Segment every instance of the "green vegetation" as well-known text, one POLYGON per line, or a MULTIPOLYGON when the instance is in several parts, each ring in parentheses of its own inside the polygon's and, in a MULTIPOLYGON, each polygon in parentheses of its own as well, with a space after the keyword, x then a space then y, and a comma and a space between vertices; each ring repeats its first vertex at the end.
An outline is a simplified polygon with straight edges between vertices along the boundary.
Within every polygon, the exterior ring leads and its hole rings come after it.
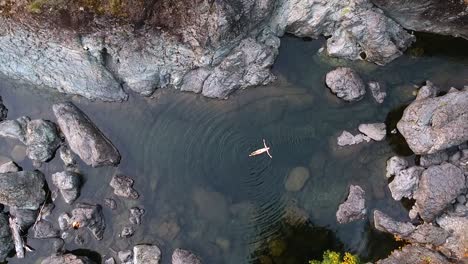
POLYGON ((45 3, 46 5, 47 0, 34 0, 34 1, 30 3, 27 7, 28 11, 32 13, 41 13, 42 9, 44 5, 45 3))
POLYGON ((309 261, 309 264, 359 264, 361 263, 358 257, 357 256, 347 252, 345 253, 343 259, 341 258, 341 254, 333 251, 328 250, 324 252, 322 261, 314 260, 309 261))

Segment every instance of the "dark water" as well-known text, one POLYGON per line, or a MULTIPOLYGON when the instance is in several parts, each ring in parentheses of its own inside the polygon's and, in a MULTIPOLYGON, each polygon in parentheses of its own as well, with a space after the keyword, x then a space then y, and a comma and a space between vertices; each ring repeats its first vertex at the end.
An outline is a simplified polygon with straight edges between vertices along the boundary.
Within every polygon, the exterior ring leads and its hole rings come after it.
MULTIPOLYGON (((67 250, 99 259, 94 252, 115 257, 114 252, 130 248, 137 243, 153 243, 159 245, 163 253, 163 263, 169 263, 172 250, 177 247, 187 248, 200 255, 206 263, 307 263, 308 259, 319 258, 325 250, 349 251, 370 262, 386 256, 399 245, 391 237, 372 229, 372 211, 377 208, 397 218, 404 218, 408 211, 401 203, 393 201, 388 190, 385 175, 385 162, 392 154, 412 155, 399 135, 389 135, 388 140, 340 149, 335 144, 337 135, 344 129, 354 132, 361 122, 386 122, 390 131, 394 128, 404 106, 414 99, 415 86, 429 79, 442 88, 459 87, 468 84, 468 55, 465 41, 418 34, 420 41, 405 55, 385 67, 362 63, 350 63, 324 57, 316 53, 323 41, 305 41, 289 37, 283 38, 280 54, 274 69, 279 78, 273 85, 240 91, 226 101, 210 100, 197 95, 167 90, 158 91, 154 98, 131 97, 128 102, 120 104, 93 102, 77 97, 71 97, 4 80, 0 81, 0 94, 9 110, 9 118, 14 119, 22 115, 55 120, 50 107, 54 102, 73 100, 117 146, 123 157, 119 167, 92 169, 81 163, 79 167, 85 179, 79 202, 103 203, 104 197, 116 198, 118 207, 116 212, 104 207, 107 227, 103 241, 96 242, 83 230, 86 245, 66 244, 67 250), (326 72, 339 65, 348 65, 358 70, 364 79, 378 81, 386 87, 388 95, 384 103, 380 105, 374 102, 369 92, 361 102, 343 103, 330 93, 323 81, 326 72), (349 184, 358 184, 366 191, 368 215, 365 220, 338 226, 335 216, 338 205, 345 199, 349 184), (133 177, 141 197, 138 201, 131 201, 114 197, 108 183, 116 171, 133 177), (117 237, 123 226, 128 224, 129 208, 142 205, 147 212, 133 237, 125 239, 117 237), (285 188, 285 180, 289 172, 296 167, 307 168, 311 177, 299 192, 288 192, 285 188), (273 159, 263 156, 249 158, 247 154, 261 146, 263 137, 271 145, 273 159)), ((28 239, 28 244, 37 250, 21 263, 38 263, 42 257, 50 253, 50 245, 38 239, 28 239)), ((56 158, 41 168, 50 183, 50 174, 62 170, 61 160, 56 158)), ((18 142, 0 139, 0 153, 8 158, 18 142)), ((58 214, 72 209, 58 198, 52 219, 55 225, 58 214)), ((29 161, 14 152, 16 161, 25 169, 32 168, 29 161)), ((9 263, 20 263, 13 258, 9 263)))

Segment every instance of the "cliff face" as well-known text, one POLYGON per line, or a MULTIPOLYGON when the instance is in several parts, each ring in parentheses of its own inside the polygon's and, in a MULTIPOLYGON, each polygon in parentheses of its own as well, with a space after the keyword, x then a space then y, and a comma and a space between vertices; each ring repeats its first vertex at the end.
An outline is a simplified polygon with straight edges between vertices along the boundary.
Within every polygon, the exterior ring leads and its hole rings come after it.
POLYGON ((51 87, 63 92, 108 101, 121 101, 127 98, 126 91, 131 90, 145 96, 151 95, 157 88, 173 87, 185 91, 197 92, 209 97, 225 98, 235 90, 269 83, 275 78, 270 71, 277 54, 280 43, 279 37, 287 32, 303 37, 329 36, 326 48, 330 55, 354 60, 363 59, 379 64, 385 64, 399 56, 413 41, 414 37, 406 32, 396 23, 385 16, 367 0, 326 1, 322 0, 239 0, 229 1, 199 0, 195 1, 181 0, 134 0, 130 1, 110 0, 103 1, 87 0, 70 1, 60 0, 3 0, 0 11, 0 72, 12 78, 25 80, 40 86, 51 87))

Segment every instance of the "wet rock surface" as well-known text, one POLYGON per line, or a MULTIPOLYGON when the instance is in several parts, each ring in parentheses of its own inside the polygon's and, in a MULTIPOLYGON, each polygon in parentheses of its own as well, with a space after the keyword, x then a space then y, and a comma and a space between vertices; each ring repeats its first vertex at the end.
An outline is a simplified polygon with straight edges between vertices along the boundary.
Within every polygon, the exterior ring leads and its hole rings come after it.
POLYGON ((336 211, 336 216, 338 223, 342 224, 347 223, 364 218, 366 214, 365 199, 365 193, 363 189, 359 186, 351 185, 349 188, 349 193, 347 198, 345 202, 340 205, 337 212, 336 211))
POLYGON ((120 161, 120 155, 118 151, 104 135, 83 112, 70 102, 53 105, 53 110, 59 126, 65 137, 72 151, 76 153, 85 163, 94 167, 109 165, 117 165, 120 161))
POLYGON ((400 250, 392 252, 392 254, 388 258, 375 262, 378 264, 395 264, 393 263, 405 264, 424 263, 424 261, 430 261, 430 263, 435 263, 446 264, 451 263, 445 257, 433 250, 420 246, 413 245, 409 245, 404 247, 400 250))
POLYGON ((443 96, 414 101, 405 110, 402 118, 397 125, 399 131, 405 138, 410 148, 417 154, 431 154, 447 148, 461 144, 468 140, 468 91, 460 92, 449 93, 443 96))
POLYGON ((383 123, 373 123, 369 124, 361 124, 358 126, 358 130, 365 135, 370 138, 376 141, 381 141, 385 138, 386 134, 386 125, 383 123))
POLYGON ((82 203, 78 203, 72 211, 69 221, 65 216, 64 221, 67 224, 68 228, 72 228, 73 223, 78 223, 80 228, 87 228, 93 235, 97 240, 102 240, 103 236, 106 226, 101 206, 99 205, 88 204, 82 203))
POLYGON ((60 255, 54 255, 50 256, 42 261, 41 264, 97 264, 88 258, 87 257, 77 256, 70 253, 66 253, 68 254, 60 255))
POLYGON ((153 245, 138 245, 133 247, 133 263, 136 264, 159 264, 161 259, 161 252, 159 248, 157 246, 153 245))
POLYGON ((338 97, 346 101, 356 101, 362 99, 366 91, 364 83, 357 73, 353 70, 349 68, 344 67, 340 67, 326 74, 325 80, 326 84, 334 94, 338 97))
POLYGON ((202 262, 200 258, 191 252, 187 250, 181 249, 175 249, 172 255, 172 264, 201 264, 202 262))
POLYGON ((0 203, 21 209, 38 209, 40 205, 45 199, 45 190, 44 192, 45 180, 44 175, 38 171, 22 171, 18 172, 0 173, 0 203))
POLYGON ((69 204, 73 203, 79 196, 80 192, 81 176, 77 173, 70 171, 65 171, 61 172, 57 172, 52 175, 52 181, 55 186, 59 189, 65 202, 69 204))
POLYGON ((59 147, 61 140, 58 135, 57 129, 54 123, 46 120, 39 119, 37 120, 32 120, 27 123, 26 130, 26 136, 27 154, 30 159, 34 161, 43 162, 50 160, 53 156, 57 148, 59 147))
POLYGON ((114 190, 114 194, 121 197, 132 199, 138 199, 139 195, 137 191, 133 188, 134 180, 127 176, 121 175, 114 175, 110 183, 110 185, 114 190))
POLYGON ((362 134, 360 134, 354 135, 347 131, 343 131, 337 139, 337 142, 338 146, 349 146, 359 144, 363 142, 370 142, 371 140, 370 138, 362 134))
POLYGON ((34 237, 39 239, 50 238, 55 238, 60 236, 60 235, 59 231, 55 229, 51 223, 45 220, 41 220, 36 223, 35 222, 34 231, 34 237))

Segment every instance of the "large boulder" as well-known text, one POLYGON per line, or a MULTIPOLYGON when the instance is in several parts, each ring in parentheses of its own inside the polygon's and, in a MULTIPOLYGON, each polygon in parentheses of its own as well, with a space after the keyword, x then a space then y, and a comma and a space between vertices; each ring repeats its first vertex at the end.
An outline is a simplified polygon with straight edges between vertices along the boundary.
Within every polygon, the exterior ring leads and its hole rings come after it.
POLYGON ((21 209, 38 209, 45 199, 46 194, 44 190, 45 182, 45 177, 40 171, 21 171, 19 172, 0 173, 0 203, 11 207, 15 207, 21 209))
POLYGON ((60 255, 53 255, 46 258, 40 263, 43 264, 95 264, 95 262, 91 261, 89 258, 81 256, 77 256, 70 253, 66 253, 68 254, 60 255))
POLYGON ((391 255, 385 259, 375 262, 378 264, 404 264, 427 263, 447 264, 452 263, 443 256, 439 253, 428 248, 420 246, 414 245, 408 245, 399 250, 393 251, 391 255))
POLYGON ((412 102, 405 110, 401 119, 397 124, 397 128, 405 138, 409 146, 418 155, 434 153, 447 148, 461 144, 468 140, 468 91, 455 91, 439 97, 433 98, 426 98, 412 102))
POLYGON ((340 67, 327 73, 325 78, 326 84, 334 94, 338 97, 346 101, 354 101, 362 99, 366 91, 364 82, 362 80, 356 72, 350 68, 344 67, 340 67))
POLYGON ((446 242, 443 246, 449 252, 450 252, 449 256, 453 258, 461 260, 466 258, 466 251, 468 247, 468 214, 464 214, 460 215, 444 215, 436 220, 440 227, 447 231, 450 235, 446 242))
POLYGON ((175 249, 172 255, 172 264, 201 264, 202 262, 200 258, 191 252, 187 250, 181 249, 175 249))
POLYGON ((72 151, 74 151, 85 163, 94 167, 109 165, 115 165, 119 163, 121 158, 118 150, 114 147, 110 141, 94 124, 84 113, 73 104, 69 102, 52 105, 59 126, 65 137, 72 151))
POLYGON ((414 193, 413 196, 416 201, 409 215, 415 216, 417 213, 424 221, 429 222, 433 221, 448 205, 460 195, 465 187, 465 175, 461 169, 449 163, 446 163, 441 165, 428 167, 423 173, 420 178, 418 187, 414 193))
POLYGON ((365 193, 363 189, 359 186, 351 185, 349 189, 349 193, 347 199, 344 203, 340 204, 337 212, 336 213, 336 217, 339 224, 347 223, 364 218, 366 214, 365 199, 365 193))

